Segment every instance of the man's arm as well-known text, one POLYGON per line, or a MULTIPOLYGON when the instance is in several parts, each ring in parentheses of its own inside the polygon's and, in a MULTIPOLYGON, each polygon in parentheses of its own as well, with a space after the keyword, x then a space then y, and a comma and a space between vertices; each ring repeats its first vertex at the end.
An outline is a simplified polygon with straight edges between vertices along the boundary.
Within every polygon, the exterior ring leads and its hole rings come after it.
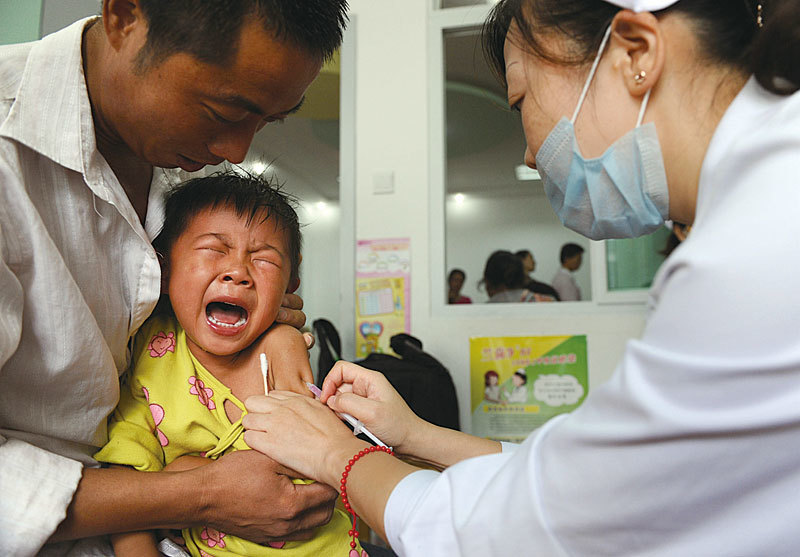
POLYGON ((67 515, 49 541, 59 541, 112 533, 167 528, 183 528, 196 525, 210 525, 222 531, 261 543, 278 540, 298 540, 313 537, 314 529, 330 521, 337 492, 322 484, 294 485, 286 474, 291 472, 256 451, 236 451, 206 466, 183 472, 140 472, 129 469, 84 469, 82 478, 67 511, 67 515))

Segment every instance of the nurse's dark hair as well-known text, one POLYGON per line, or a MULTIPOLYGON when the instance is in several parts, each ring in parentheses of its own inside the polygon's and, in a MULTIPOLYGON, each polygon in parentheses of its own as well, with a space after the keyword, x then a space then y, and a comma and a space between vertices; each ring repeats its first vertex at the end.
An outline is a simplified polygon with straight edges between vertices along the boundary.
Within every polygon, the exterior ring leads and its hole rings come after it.
POLYGON ((295 45, 320 61, 328 60, 340 45, 347 22, 348 0, 138 0, 148 25, 146 41, 139 53, 137 63, 141 70, 158 64, 173 54, 187 53, 206 63, 222 65, 230 61, 237 51, 241 29, 246 21, 260 21, 265 30, 278 39, 295 45))
POLYGON ((264 177, 242 173, 221 172, 183 182, 171 188, 167 194, 165 205, 165 225, 153 243, 156 250, 162 257, 168 258, 170 251, 181 234, 198 214, 208 209, 228 208, 234 210, 238 216, 247 220, 248 224, 258 217, 261 221, 273 220, 274 226, 283 228, 286 233, 288 253, 291 265, 291 281, 299 278, 300 257, 302 242, 299 220, 294 207, 297 203, 294 197, 282 191, 280 186, 264 177))
MULTIPOLYGON (((693 23, 701 49, 708 62, 725 64, 735 69, 754 74, 764 88, 778 94, 790 94, 800 89, 800 6, 796 0, 681 0, 666 9, 654 12, 657 17, 670 12, 685 14, 693 23), (757 26, 759 4, 764 27, 757 26)), ((562 65, 586 65, 595 57, 606 29, 620 8, 609 3, 596 0, 501 0, 493 8, 483 27, 483 47, 490 65, 501 80, 505 82, 504 44, 507 32, 512 22, 518 26, 522 42, 519 46, 547 61, 562 65), (544 36, 555 34, 568 39, 568 52, 559 57, 548 48, 544 36)))

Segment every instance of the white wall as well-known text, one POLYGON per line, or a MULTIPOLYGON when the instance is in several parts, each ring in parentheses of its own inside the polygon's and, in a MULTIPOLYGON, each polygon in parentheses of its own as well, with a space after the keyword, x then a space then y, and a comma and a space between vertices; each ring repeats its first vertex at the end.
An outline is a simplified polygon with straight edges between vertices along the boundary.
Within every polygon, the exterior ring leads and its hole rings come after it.
MULTIPOLYGON (((595 304, 561 304, 558 313, 534 311, 527 317, 517 312, 482 314, 488 307, 480 304, 462 308, 448 308, 434 313, 431 308, 431 250, 439 251, 442 247, 432 246, 428 198, 430 158, 427 30, 430 0, 351 0, 351 11, 355 20, 356 77, 355 166, 356 234, 359 239, 399 237, 410 237, 412 253, 411 310, 412 333, 423 341, 426 349, 445 363, 453 375, 459 397, 463 430, 469 430, 469 364, 468 349, 470 336, 588 334, 590 389, 608 378, 622 354, 626 340, 639 335, 644 322, 642 306, 629 307, 599 306, 595 304), (395 174, 395 194, 377 195, 371 192, 373 173, 392 169, 395 174)), ((432 289, 436 296, 442 295, 442 284, 435 284, 432 289)), ((444 226, 438 216, 433 221, 434 225, 444 226)))
MULTIPOLYGON (((487 302, 486 288, 477 289, 486 261, 494 250, 503 249, 514 252, 524 249, 531 251, 536 261, 536 268, 532 277, 549 284, 560 265, 559 256, 562 245, 569 242, 577 243, 585 248, 582 266, 575 275, 585 301, 591 299, 591 288, 589 242, 586 238, 562 226, 545 197, 532 194, 524 196, 504 197, 480 196, 465 194, 462 203, 456 202, 453 196, 449 196, 446 205, 446 266, 448 274, 451 268, 461 268, 466 272, 467 278, 462 293, 472 299, 473 303, 487 302)), ((442 285, 441 292, 446 293, 446 285, 442 285)), ((542 187, 538 183, 530 187, 542 187)))
POLYGON ((303 260, 301 266, 301 285, 299 291, 304 300, 307 322, 309 327, 315 318, 324 318, 336 322, 339 315, 339 246, 340 213, 338 203, 326 203, 325 207, 320 207, 315 204, 304 205, 298 213, 302 224, 303 246, 303 260))

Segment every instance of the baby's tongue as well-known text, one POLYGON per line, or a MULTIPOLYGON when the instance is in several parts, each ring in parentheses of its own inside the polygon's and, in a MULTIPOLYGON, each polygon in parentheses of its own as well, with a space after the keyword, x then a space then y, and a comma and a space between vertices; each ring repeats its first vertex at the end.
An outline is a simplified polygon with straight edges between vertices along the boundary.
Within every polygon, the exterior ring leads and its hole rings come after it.
POLYGON ((218 322, 229 324, 235 324, 241 320, 245 316, 245 312, 241 307, 224 303, 212 302, 207 307, 207 315, 211 317, 218 322))

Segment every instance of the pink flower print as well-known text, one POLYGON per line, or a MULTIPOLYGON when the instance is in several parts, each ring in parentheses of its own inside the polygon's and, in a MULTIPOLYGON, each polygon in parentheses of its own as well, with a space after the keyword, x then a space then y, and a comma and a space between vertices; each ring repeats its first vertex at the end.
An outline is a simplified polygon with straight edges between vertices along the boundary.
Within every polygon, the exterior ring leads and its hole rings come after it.
MULTIPOLYGON (((157 404, 149 404, 150 411, 155 423, 155 427, 154 431, 162 447, 166 446, 170 443, 166 436, 158 427, 163 420, 165 413, 163 407, 157 404)), ((142 387, 143 392, 146 399, 149 403, 149 392, 146 387, 142 387)))
POLYGON ((366 551, 362 549, 360 555, 356 549, 351 549, 348 557, 369 557, 366 551))
POLYGON ((226 544, 224 540, 225 534, 211 527, 207 526, 203 528, 201 535, 201 539, 205 541, 206 545, 211 548, 218 546, 220 549, 225 548, 226 544))
POLYGON ((210 410, 214 410, 216 407, 212 398, 214 393, 212 389, 205 386, 203 381, 195 376, 190 376, 187 381, 192 385, 189 391, 191 395, 196 395, 200 403, 207 407, 210 410))
POLYGON ((171 331, 167 333, 162 331, 153 336, 148 346, 151 357, 155 358, 164 356, 168 352, 173 352, 174 354, 176 343, 174 333, 171 331))
POLYGON ((200 548, 200 553, 201 557, 213 557, 213 556, 207 553, 201 549, 200 548))
POLYGON ((280 541, 282 542, 268 542, 268 546, 272 548, 281 549, 285 546, 286 542, 284 541, 280 541))

